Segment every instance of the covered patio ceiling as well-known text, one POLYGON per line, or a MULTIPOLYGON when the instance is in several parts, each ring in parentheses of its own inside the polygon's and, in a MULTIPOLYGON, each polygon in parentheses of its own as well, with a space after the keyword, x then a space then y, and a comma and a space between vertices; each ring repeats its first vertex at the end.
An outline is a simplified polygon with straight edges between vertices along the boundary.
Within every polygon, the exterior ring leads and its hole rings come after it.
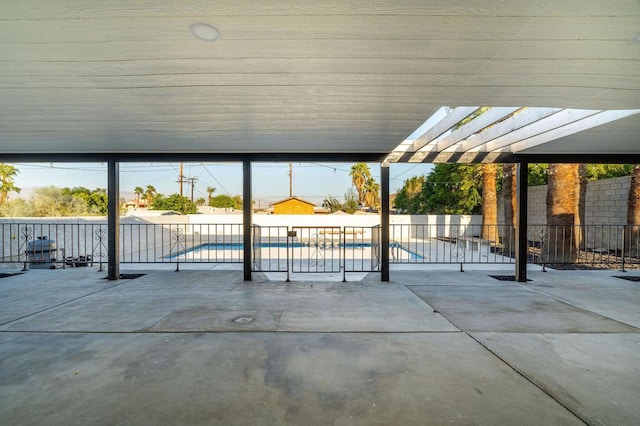
MULTIPOLYGON (((289 1, 281 2, 178 0, 165 1, 93 0, 82 1, 4 0, 0 6, 0 162, 19 156, 128 155, 205 155, 254 154, 330 155, 351 154, 383 159, 442 107, 487 106, 514 111, 523 108, 610 110, 635 110, 640 108, 640 4, 637 0, 499 1, 474 0, 400 1, 289 1)), ((465 155, 461 144, 424 142, 429 154, 410 161, 499 161, 517 155, 604 154, 640 155, 640 115, 629 114, 615 121, 555 137, 538 144, 501 145, 499 156, 479 155, 488 149, 471 144, 477 154, 465 155), (437 157, 448 150, 461 154, 437 157)), ((391 161, 409 161, 408 156, 396 155, 391 161)))

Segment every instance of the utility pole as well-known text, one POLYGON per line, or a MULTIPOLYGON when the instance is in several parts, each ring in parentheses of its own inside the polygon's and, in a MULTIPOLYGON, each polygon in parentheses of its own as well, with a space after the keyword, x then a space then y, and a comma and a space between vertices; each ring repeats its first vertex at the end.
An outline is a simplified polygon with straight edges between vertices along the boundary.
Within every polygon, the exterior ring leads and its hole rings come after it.
POLYGON ((190 181, 191 185, 191 200, 193 203, 194 199, 194 191, 195 181, 199 179, 196 177, 191 177, 186 179, 188 181, 190 181))
POLYGON ((292 163, 289 163, 289 174, 288 172, 289 178, 289 197, 291 198, 293 197, 292 192, 292 175, 293 177, 292 168, 292 163))
POLYGON ((186 182, 185 177, 183 174, 183 164, 184 163, 180 162, 180 167, 178 179, 176 182, 179 183, 179 195, 182 196, 183 196, 183 183, 186 182))

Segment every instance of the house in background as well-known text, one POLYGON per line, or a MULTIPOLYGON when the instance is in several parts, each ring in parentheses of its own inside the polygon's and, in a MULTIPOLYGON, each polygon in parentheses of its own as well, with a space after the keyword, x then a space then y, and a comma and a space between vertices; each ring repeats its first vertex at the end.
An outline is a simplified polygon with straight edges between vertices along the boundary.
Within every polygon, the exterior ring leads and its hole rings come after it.
POLYGON ((148 208, 148 204, 147 201, 141 198, 142 199, 137 200, 133 199, 128 201, 124 203, 124 206, 127 211, 131 210, 144 209, 148 208))
POLYGON ((270 206, 273 208, 273 214, 307 214, 311 215, 314 214, 316 205, 313 203, 294 196, 274 203, 270 206))

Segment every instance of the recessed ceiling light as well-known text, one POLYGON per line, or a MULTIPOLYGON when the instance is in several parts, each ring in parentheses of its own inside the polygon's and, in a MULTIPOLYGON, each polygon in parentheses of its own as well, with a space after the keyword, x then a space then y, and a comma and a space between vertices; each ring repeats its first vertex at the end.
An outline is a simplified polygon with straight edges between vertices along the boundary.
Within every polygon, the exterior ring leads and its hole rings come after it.
POLYGON ((218 40, 220 37, 220 32, 215 28, 209 25, 200 23, 197 23, 190 26, 189 30, 192 35, 202 40, 212 42, 218 40))
POLYGON ((629 39, 629 43, 640 43, 640 33, 638 33, 629 39))

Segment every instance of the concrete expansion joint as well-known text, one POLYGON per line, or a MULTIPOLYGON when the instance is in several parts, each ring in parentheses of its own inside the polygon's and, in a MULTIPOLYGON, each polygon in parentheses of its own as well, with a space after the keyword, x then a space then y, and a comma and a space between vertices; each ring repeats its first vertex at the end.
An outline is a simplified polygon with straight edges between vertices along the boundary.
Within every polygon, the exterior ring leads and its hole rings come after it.
MULTIPOLYGON (((547 297, 572 308, 587 312, 591 314, 637 330, 640 332, 640 328, 614 318, 592 310, 574 303, 564 298, 558 296, 550 295, 542 291, 540 291, 525 285, 521 285, 521 287, 533 293, 547 297)), ((588 331, 584 332, 577 332, 573 334, 618 334, 621 332, 611 331, 588 331)), ((570 334, 572 333, 559 333, 557 334, 570 334)))
POLYGON ((89 293, 66 301, 31 313, 27 315, 22 316, 0 324, 0 327, 4 326, 23 319, 28 318, 33 316, 65 305, 92 295, 94 295, 123 284, 125 282, 120 282, 100 289, 94 292, 89 293))
POLYGON ((556 397, 552 393, 547 391, 543 386, 527 376, 524 372, 517 368, 480 341, 480 340, 475 338, 472 334, 465 332, 466 335, 477 343, 487 351, 494 357, 528 382, 530 383, 550 398, 569 412, 585 425, 589 424, 588 422, 566 404, 556 397))

